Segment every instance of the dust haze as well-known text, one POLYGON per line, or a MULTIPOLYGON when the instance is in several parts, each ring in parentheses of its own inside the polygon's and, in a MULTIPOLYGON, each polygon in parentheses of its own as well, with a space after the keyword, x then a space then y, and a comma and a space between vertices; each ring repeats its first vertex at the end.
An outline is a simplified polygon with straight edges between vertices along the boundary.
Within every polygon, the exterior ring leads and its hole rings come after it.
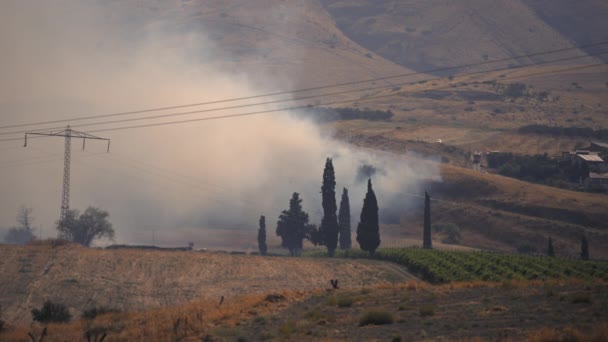
MULTIPOLYGON (((436 163, 416 159, 411 155, 399 156, 355 149, 332 138, 331 131, 301 117, 295 112, 280 111, 267 114, 156 127, 91 133, 112 139, 110 153, 105 153, 106 144, 88 140, 84 152, 79 140, 72 141, 71 207, 83 210, 90 204, 108 210, 117 235, 116 243, 150 244, 154 235, 155 243, 163 245, 185 245, 191 241, 198 247, 254 247, 258 216, 266 214, 270 238, 274 237, 274 223, 293 192, 301 192, 304 206, 314 224, 321 220, 320 189, 325 158, 333 157, 337 183, 337 202, 344 186, 349 189, 353 227, 355 231, 366 186, 359 169, 378 170, 371 175, 383 217, 399 217, 399 212, 417 205, 418 199, 406 195, 423 191, 421 180, 440 177, 436 163)), ((170 17, 145 18, 136 12, 118 11, 115 2, 95 1, 9 1, 0 2, 0 75, 0 114, 1 126, 242 97, 277 90, 297 82, 272 74, 265 79, 253 79, 246 68, 238 72, 222 70, 220 62, 231 57, 205 38, 201 29, 174 28, 170 17)), ((0 143, 0 227, 13 226, 17 210, 22 204, 34 208, 35 224, 43 238, 55 236, 54 223, 59 215, 63 166, 63 138, 30 139, 25 149, 21 140, 0 143)), ((115 124, 78 126, 101 120, 73 121, 73 129, 87 132, 100 129, 275 109, 285 105, 277 104, 115 124)), ((270 99, 266 98, 127 116, 140 117, 253 103, 270 99)), ((0 138, 22 138, 23 134, 14 133, 0 138)), ((61 123, 34 128, 55 128, 61 123)), ((0 132, 24 130, 15 127, 0 132)), ((176 4, 176 16, 181 15, 176 4)))

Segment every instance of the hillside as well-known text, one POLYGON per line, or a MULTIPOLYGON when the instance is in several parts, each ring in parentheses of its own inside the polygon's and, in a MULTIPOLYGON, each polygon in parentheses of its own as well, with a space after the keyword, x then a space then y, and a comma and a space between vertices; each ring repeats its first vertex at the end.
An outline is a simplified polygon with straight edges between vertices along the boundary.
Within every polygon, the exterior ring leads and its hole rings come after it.
POLYGON ((274 291, 298 291, 324 289, 331 287, 328 280, 338 278, 342 288, 366 286, 384 281, 395 282, 416 279, 396 266, 381 262, 256 256, 187 252, 177 252, 88 249, 72 245, 54 247, 49 245, 23 246, 2 245, 0 249, 0 273, 2 277, 0 284, 0 304, 3 310, 2 318, 8 322, 25 324, 31 321, 30 309, 41 307, 45 299, 65 303, 76 317, 84 310, 97 306, 105 306, 127 311, 131 311, 179 305, 195 300, 219 300, 222 295, 229 301, 234 296, 266 293, 274 291))
MULTIPOLYGON (((444 166, 442 170, 443 183, 434 184, 431 189, 439 201, 435 202, 434 223, 455 223, 463 229, 463 245, 475 247, 508 251, 514 251, 519 247, 530 246, 540 253, 545 253, 548 237, 552 237, 558 254, 576 257, 580 251, 580 239, 583 233, 590 239, 594 257, 607 258, 608 235, 607 226, 608 202, 605 195, 580 193, 534 184, 496 175, 486 174, 451 166, 444 166)), ((420 228, 415 226, 410 228, 410 234, 417 235, 420 228)), ((412 215, 403 221, 410 222, 420 217, 412 215)))
MULTIPOLYGON (((424 70, 491 60, 572 46, 579 43, 587 43, 601 37, 606 30, 606 24, 600 13, 605 12, 605 4, 600 1, 586 1, 584 6, 573 6, 570 2, 505 0, 429 1, 356 1, 324 0, 324 5, 336 20, 338 27, 356 42, 392 61, 416 70, 424 70), (575 7, 578 20, 585 21, 590 17, 590 22, 583 25, 576 25, 577 19, 561 20, 565 16, 571 16, 571 7, 575 7), (593 36, 583 33, 590 29, 598 33, 593 36)), ((504 63, 514 65, 541 61, 546 58, 534 57, 504 63)))
POLYGON ((163 1, 152 1, 100 2, 100 6, 109 12, 122 12, 131 14, 125 18, 140 35, 151 29, 170 36, 175 47, 190 47, 203 43, 199 49, 195 49, 193 58, 209 61, 217 68, 246 78, 249 83, 274 89, 297 88, 365 79, 410 72, 409 69, 376 55, 344 35, 318 1, 294 2, 285 2, 273 0, 258 0, 254 1, 236 0, 227 5, 225 1, 210 0, 163 1))
MULTIPOLYGON (((459 283, 442 286, 430 286, 412 282, 390 285, 386 284, 355 289, 332 291, 287 292, 262 295, 239 296, 217 307, 214 302, 201 300, 175 307, 133 312, 110 313, 91 320, 79 320, 65 324, 47 324, 47 342, 79 340, 87 332, 98 338, 106 333, 109 341, 131 341, 135 340, 158 341, 224 341, 247 340, 261 341, 292 340, 302 341, 337 340, 361 341, 376 340, 451 340, 455 338, 467 340, 568 341, 605 341, 608 331, 605 324, 607 299, 605 283, 569 280, 547 282, 459 283)), ((35 325, 19 325, 0 335, 5 341, 26 341, 28 332, 39 337, 42 327, 35 325)))
MULTIPOLYGON (((562 35, 578 45, 584 45, 600 41, 604 41, 608 39, 608 32, 606 29, 606 18, 608 15, 608 3, 600 0, 590 0, 575 2, 567 0, 524 0, 523 2, 535 11, 538 16, 562 35)), ((608 61, 608 57, 603 56, 602 60, 608 61)))

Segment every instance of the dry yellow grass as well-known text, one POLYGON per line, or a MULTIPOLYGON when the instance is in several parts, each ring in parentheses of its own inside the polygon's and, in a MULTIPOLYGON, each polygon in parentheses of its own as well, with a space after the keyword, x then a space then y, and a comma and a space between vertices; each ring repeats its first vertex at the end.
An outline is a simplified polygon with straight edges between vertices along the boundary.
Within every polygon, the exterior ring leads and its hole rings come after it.
POLYGON ((583 330, 572 327, 566 327, 557 329, 555 328, 544 328, 529 335, 526 340, 529 342, 548 342, 561 341, 584 342, 603 342, 608 340, 608 325, 605 324, 601 325, 595 326, 590 329, 583 330))
POLYGON ((31 320, 30 310, 41 307, 43 302, 47 299, 67 305, 73 315, 78 318, 83 310, 96 306, 102 306, 129 311, 175 306, 202 299, 218 302, 223 295, 228 302, 239 296, 281 291, 326 289, 330 287, 329 280, 338 278, 343 289, 371 285, 382 281, 399 282, 414 278, 401 269, 385 263, 367 260, 328 259, 254 256, 190 252, 141 251, 137 250, 98 250, 69 245, 55 247, 46 245, 38 246, 15 246, 3 245, 0 249, 0 273, 4 276, 0 286, 0 303, 3 309, 3 319, 11 323, 25 323, 31 320))
MULTIPOLYGON (((160 341, 199 340, 213 329, 221 326, 227 328, 233 327, 241 321, 271 314, 310 295, 302 292, 281 291, 274 294, 285 297, 280 302, 274 303, 266 300, 266 295, 256 295, 242 296, 228 299, 221 306, 215 301, 207 300, 197 301, 179 306, 137 312, 115 313, 100 316, 93 320, 80 320, 65 324, 46 324, 48 336, 44 341, 53 342, 82 340, 86 331, 104 333, 108 333, 108 341, 160 341)), ((2 341, 28 341, 28 332, 39 336, 43 327, 37 324, 30 326, 19 326, 11 328, 7 333, 0 335, 2 341)))

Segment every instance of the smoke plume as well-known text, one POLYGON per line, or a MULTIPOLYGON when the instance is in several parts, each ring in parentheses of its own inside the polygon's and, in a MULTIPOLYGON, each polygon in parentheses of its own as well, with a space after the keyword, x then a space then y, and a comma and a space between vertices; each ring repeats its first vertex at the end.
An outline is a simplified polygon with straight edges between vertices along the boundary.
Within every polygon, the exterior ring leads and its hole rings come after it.
MULTIPOLYGON (((294 112, 279 111, 271 113, 155 127, 90 133, 111 139, 110 154, 103 142, 87 141, 85 152, 78 140, 72 141, 71 207, 83 210, 90 205, 108 209, 119 243, 153 243, 168 245, 185 245, 190 241, 201 247, 218 246, 240 248, 254 246, 259 215, 268 217, 269 238, 273 236, 274 221, 287 205, 292 193, 299 192, 314 224, 322 218, 320 189, 325 158, 333 157, 339 194, 343 186, 349 189, 353 225, 355 230, 364 194, 367 175, 371 177, 383 212, 392 217, 411 206, 412 199, 403 194, 420 193, 421 177, 438 177, 437 165, 413 158, 355 149, 332 138, 330 133, 294 112)), ((209 39, 202 25, 178 25, 187 14, 179 12, 179 5, 165 2, 143 2, 69 1, 65 0, 43 1, 8 0, 0 2, 0 60, 0 112, 2 125, 55 120, 140 109, 244 97, 284 88, 298 83, 275 74, 263 79, 251 77, 254 66, 226 70, 224 62, 236 58, 209 39), (166 10, 166 6, 175 6, 175 11, 166 10)), ((32 207, 43 237, 55 237, 54 223, 59 215, 63 166, 63 138, 42 138, 28 140, 28 147, 22 148, 23 140, 2 142, 0 166, 0 227, 14 225, 15 214, 20 205, 32 207)), ((280 104, 184 115, 169 118, 91 126, 78 126, 92 122, 191 111, 262 102, 264 98, 86 121, 71 121, 74 129, 86 132, 106 128, 217 116, 281 108, 280 104)), ((50 128, 65 125, 61 123, 26 128, 50 128)), ((20 138, 23 134, 12 134, 0 138, 20 138)), ((22 128, 0 130, 17 131, 22 128)))

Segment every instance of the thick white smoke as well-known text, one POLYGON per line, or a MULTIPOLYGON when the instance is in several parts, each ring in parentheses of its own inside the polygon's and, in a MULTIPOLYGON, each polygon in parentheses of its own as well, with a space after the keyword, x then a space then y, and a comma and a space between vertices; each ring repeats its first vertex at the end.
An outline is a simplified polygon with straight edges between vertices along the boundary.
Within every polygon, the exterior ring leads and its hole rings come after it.
MULTIPOLYGON (((103 142, 88 141, 86 151, 81 151, 80 141, 73 142, 71 207, 82 209, 92 204, 109 211, 120 243, 151 243, 153 234, 157 244, 184 245, 191 240, 198 246, 244 247, 253 244, 259 215, 267 215, 269 238, 274 235, 274 223, 294 191, 302 194, 304 207, 310 214, 313 224, 321 220, 320 189, 325 158, 332 157, 336 171, 338 203, 343 187, 349 188, 354 230, 366 188, 360 169, 367 164, 377 169, 372 178, 380 206, 387 215, 397 216, 411 204, 405 193, 420 193, 421 179, 439 177, 436 164, 355 149, 332 138, 315 123, 298 117, 297 113, 281 111, 269 114, 148 128, 92 133, 112 139, 111 153, 106 154, 103 142)), ((204 39, 200 31, 167 29, 167 18, 144 19, 137 13, 116 13, 110 4, 73 1, 8 1, 0 2, 0 42, 3 52, 0 56, 0 114, 2 126, 15 123, 44 121, 137 109, 241 97, 265 92, 259 85, 290 84, 286 79, 251 79, 245 67, 241 73, 227 72, 218 67, 229 55, 204 39)), ((42 237, 54 236, 53 224, 59 212, 63 163, 63 142, 61 138, 30 139, 27 148, 21 148, 22 141, 4 142, 0 146, 0 227, 12 226, 18 206, 23 204, 34 208, 37 226, 42 227, 42 237)), ((78 127, 88 121, 73 121, 74 128, 81 131, 281 108, 275 105, 178 116, 171 118, 107 125, 78 127)), ((161 114, 258 102, 269 99, 256 99, 240 102, 166 111, 161 114)), ((0 136, 4 138, 22 137, 18 134, 0 136)), ((154 115, 148 113, 129 117, 154 115)))

